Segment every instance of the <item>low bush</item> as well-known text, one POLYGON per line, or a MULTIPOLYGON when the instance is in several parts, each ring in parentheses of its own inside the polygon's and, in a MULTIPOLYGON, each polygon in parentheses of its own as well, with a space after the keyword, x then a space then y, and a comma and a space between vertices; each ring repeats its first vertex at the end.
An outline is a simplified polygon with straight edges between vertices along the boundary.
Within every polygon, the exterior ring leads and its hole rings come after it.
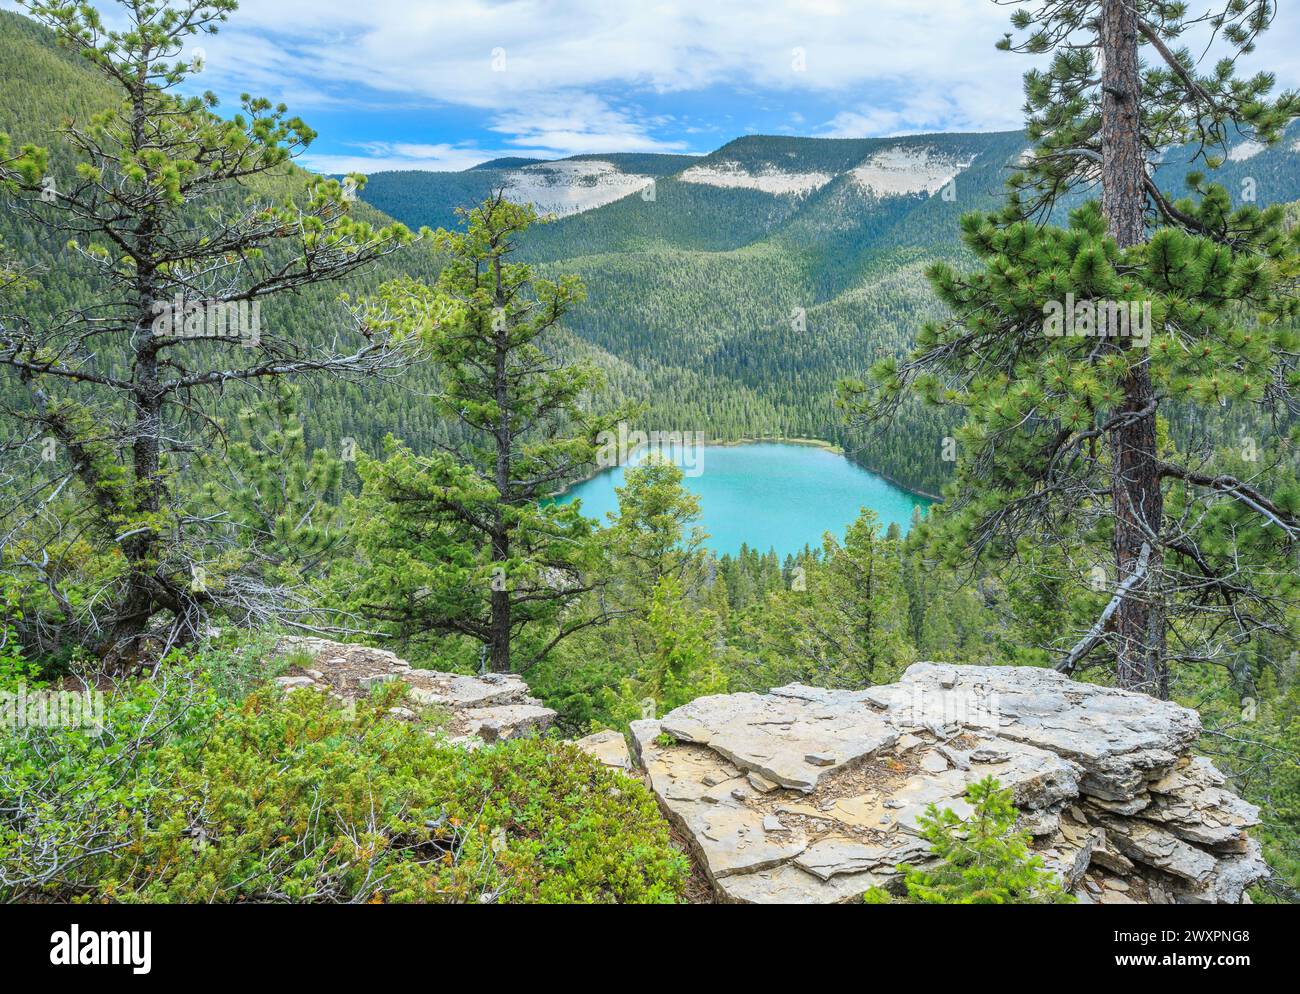
POLYGON ((111 699, 102 731, 27 727, 0 732, 0 900, 162 902, 314 901, 325 902, 673 902, 681 896, 688 869, 646 789, 636 781, 614 773, 566 743, 526 739, 469 752, 446 744, 385 714, 399 686, 351 708, 317 692, 262 688, 237 703, 223 702, 196 669, 179 664, 111 699))

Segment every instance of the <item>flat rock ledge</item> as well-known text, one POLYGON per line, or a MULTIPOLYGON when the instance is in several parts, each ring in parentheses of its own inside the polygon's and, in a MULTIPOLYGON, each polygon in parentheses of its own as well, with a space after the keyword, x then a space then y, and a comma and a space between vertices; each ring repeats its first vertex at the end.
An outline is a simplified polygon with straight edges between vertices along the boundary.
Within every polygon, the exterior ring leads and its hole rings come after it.
POLYGON ((311 657, 311 664, 292 667, 290 674, 274 679, 284 690, 313 689, 350 702, 369 696, 378 685, 398 680, 408 684, 407 705, 392 709, 394 717, 427 725, 429 734, 444 737, 450 742, 472 748, 486 743, 546 733, 557 714, 529 695, 529 688, 522 678, 513 674, 462 675, 414 668, 390 651, 310 637, 285 637, 276 644, 276 654, 311 657))
MULTIPOLYGON (((1134 693, 1077 683, 1050 669, 914 664, 896 684, 852 692, 789 685, 762 695, 747 693, 699 698, 661 718, 632 724, 633 752, 667 817, 689 842, 721 901, 740 903, 834 903, 858 900, 873 885, 900 893, 899 862, 923 865, 931 858, 917 822, 930 803, 969 815, 965 792, 972 783, 991 774, 1011 790, 1035 849, 1081 903, 1244 903, 1247 888, 1268 875, 1258 844, 1246 831, 1258 823, 1258 810, 1231 792, 1209 760, 1189 755, 1201 727, 1195 711, 1134 693)), ((615 747, 611 740, 586 745, 590 751, 615 747)))

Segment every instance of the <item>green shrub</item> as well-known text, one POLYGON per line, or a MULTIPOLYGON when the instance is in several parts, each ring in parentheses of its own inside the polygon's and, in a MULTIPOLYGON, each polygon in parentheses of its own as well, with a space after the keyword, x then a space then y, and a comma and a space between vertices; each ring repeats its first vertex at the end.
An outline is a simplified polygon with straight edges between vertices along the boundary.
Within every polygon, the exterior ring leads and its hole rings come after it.
POLYGON ((221 702, 206 681, 181 667, 169 667, 158 682, 137 684, 107 707, 104 735, 65 729, 29 729, 0 739, 0 900, 42 899, 141 902, 321 901, 326 902, 673 902, 682 894, 688 863, 669 843, 666 826, 646 789, 563 743, 524 739, 471 752, 441 743, 417 727, 385 717, 400 687, 347 710, 323 693, 263 688, 236 705, 221 702))
POLYGON ((277 636, 270 632, 241 630, 232 627, 204 645, 201 655, 203 670, 210 686, 219 698, 225 700, 239 700, 263 683, 282 674, 293 665, 308 667, 313 666, 314 658, 308 653, 291 653, 282 657, 275 656, 273 651, 277 636))
POLYGON ((132 871, 115 863, 131 845, 131 819, 148 820, 151 805, 162 800, 166 782, 158 768, 159 749, 164 743, 201 735, 215 717, 215 698, 190 672, 164 668, 155 680, 135 684, 125 694, 106 699, 101 729, 23 727, 0 728, 0 901, 31 899, 71 899, 95 893, 100 875, 132 871))
MULTIPOLYGON (((1029 835, 1014 830, 1018 815, 1009 790, 1003 791, 995 778, 988 777, 970 786, 966 795, 975 809, 971 818, 963 820, 951 808, 940 811, 932 803, 920 820, 923 835, 930 843, 938 863, 924 870, 900 864, 909 900, 917 903, 934 904, 1031 904, 1068 903, 1073 899, 1062 890, 1056 876, 1044 868, 1041 859, 1029 851, 1029 835)), ((866 903, 888 903, 887 894, 875 887, 864 896, 866 903)))
POLYGON ((30 687, 37 685, 40 675, 40 667, 25 658, 22 647, 19 643, 16 623, 22 620, 22 614, 16 589, 8 583, 4 577, 0 577, 0 691, 15 691, 22 683, 30 687))

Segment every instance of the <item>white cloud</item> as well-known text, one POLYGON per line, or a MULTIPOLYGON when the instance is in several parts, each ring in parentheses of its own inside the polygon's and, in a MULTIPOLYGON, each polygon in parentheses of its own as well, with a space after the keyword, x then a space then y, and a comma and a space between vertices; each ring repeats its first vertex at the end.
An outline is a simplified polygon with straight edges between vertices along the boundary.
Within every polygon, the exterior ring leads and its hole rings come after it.
MULTIPOLYGON (((244 0, 219 35, 200 40, 207 53, 211 84, 226 93, 245 89, 284 100, 304 115, 319 107, 469 109, 510 148, 534 147, 556 156, 591 151, 672 151, 682 146, 662 136, 694 133, 680 122, 674 131, 644 114, 655 95, 727 89, 737 130, 754 129, 736 95, 752 93, 757 108, 772 94, 809 99, 808 130, 828 135, 873 135, 936 130, 991 130, 1020 126, 1021 76, 1033 60, 996 51, 993 43, 1008 27, 1009 7, 985 0, 656 0, 637 4, 592 0, 328 0, 244 0)), ((1283 86, 1300 83, 1300 18, 1282 13, 1250 63, 1275 69, 1283 86)), ((455 150, 430 155, 456 161, 455 150)))
POLYGON ((922 72, 953 79, 975 79, 1001 64, 1013 80, 1022 71, 1015 58, 994 52, 991 44, 1006 24, 1007 10, 981 0, 874 0, 753 4, 751 0, 611 4, 604 0, 463 0, 455 4, 421 4, 408 0, 374 0, 364 5, 342 0, 245 0, 221 35, 209 43, 247 78, 257 72, 272 78, 290 62, 311 75, 363 83, 378 89, 506 110, 528 95, 618 83, 668 92, 725 83, 791 89, 836 89, 883 77, 922 72), (276 52, 266 32, 294 39, 293 49, 276 52), (795 71, 792 64, 795 48, 805 51, 805 71, 795 71))
POLYGON ((1020 101, 1009 99, 1004 85, 984 79, 953 84, 935 84, 922 81, 906 84, 900 81, 896 91, 902 99, 874 103, 866 100, 835 115, 818 133, 830 137, 869 137, 941 131, 968 131, 1013 130, 1023 126, 1023 114, 1020 101))
POLYGON ((648 131, 661 121, 639 120, 629 111, 612 107, 598 96, 577 92, 529 99, 522 106, 497 114, 489 130, 511 136, 508 140, 511 145, 553 149, 562 154, 578 154, 592 152, 672 152, 684 150, 684 142, 655 139, 648 131))
MULTIPOLYGON (((351 143, 352 153, 306 153, 298 159, 299 164, 322 173, 368 172, 406 170, 460 171, 501 156, 552 159, 592 152, 674 152, 683 149, 682 142, 657 140, 645 134, 641 128, 608 108, 590 116, 568 115, 554 109, 503 115, 491 129, 506 135, 506 147, 484 148, 471 144, 431 144, 389 141, 351 143)), ((569 102, 592 110, 599 102, 579 94, 569 102)))
POLYGON ((358 150, 354 153, 305 154, 298 159, 299 164, 318 172, 332 174, 405 170, 460 171, 504 155, 544 158, 554 154, 549 150, 522 150, 496 151, 446 144, 419 144, 396 142, 369 142, 352 145, 358 150))
MULTIPOLYGON (((505 145, 548 149, 557 156, 592 151, 676 151, 683 143, 663 139, 634 103, 636 95, 699 91, 715 86, 831 97, 842 92, 851 101, 830 131, 856 131, 855 114, 863 115, 862 128, 908 130, 945 120, 942 99, 921 118, 911 103, 888 112, 870 106, 871 84, 922 86, 958 109, 967 88, 1016 88, 1025 62, 993 51, 992 43, 1006 23, 1007 10, 981 0, 800 0, 763 4, 740 0, 612 4, 604 0, 466 0, 428 5, 408 0, 245 0, 219 35, 204 40, 211 85, 227 90, 245 88, 291 102, 295 110, 377 100, 459 106, 483 111, 486 127, 505 136, 505 145), (628 102, 615 107, 604 94, 622 93, 628 102)), ((960 116, 974 127, 1004 126, 1004 114, 989 122, 966 110, 960 116)))

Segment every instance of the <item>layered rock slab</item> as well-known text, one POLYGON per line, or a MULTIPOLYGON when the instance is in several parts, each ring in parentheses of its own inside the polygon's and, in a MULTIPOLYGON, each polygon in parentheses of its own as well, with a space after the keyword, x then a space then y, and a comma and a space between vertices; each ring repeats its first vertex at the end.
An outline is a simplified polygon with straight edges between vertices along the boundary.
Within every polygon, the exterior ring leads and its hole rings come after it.
POLYGON ((852 693, 791 685, 765 694, 718 695, 699 699, 657 720, 633 723, 633 751, 662 807, 692 846, 720 901, 753 903, 831 903, 856 900, 871 886, 900 890, 899 863, 921 865, 931 858, 918 821, 930 805, 966 816, 972 810, 965 796, 972 783, 991 775, 1010 791, 1043 862, 1085 903, 1192 901, 1241 902, 1245 889, 1266 874, 1257 843, 1246 835, 1259 813, 1227 789, 1210 761, 1187 754, 1201 727, 1194 711, 1143 696, 1074 682, 1052 671, 1028 668, 962 667, 925 663, 912 666, 897 684, 852 693))
POLYGON ((967 727, 989 727, 1000 738, 1027 743, 1054 753, 1078 764, 1083 771, 1085 792, 1104 799, 1121 800, 1131 797, 1153 778, 1170 769, 1198 738, 1201 728, 1196 713, 1179 705, 1116 689, 1078 683, 1053 670, 1025 667, 982 667, 918 663, 911 666, 897 684, 865 690, 865 699, 895 721, 914 724, 955 723, 967 727))
MULTIPOLYGON (((891 743, 829 768, 819 768, 815 786, 764 791, 753 787, 746 757, 738 750, 724 756, 700 745, 664 742, 669 722, 640 722, 633 724, 634 748, 666 813, 692 843, 721 900, 741 902, 768 901, 822 903, 854 899, 874 885, 898 888, 897 864, 926 862, 929 846, 920 836, 920 818, 930 804, 970 814, 965 794, 970 784, 987 775, 997 776, 1027 810, 1046 809, 1076 795, 1078 779, 1076 768, 1051 754, 1015 742, 992 752, 989 740, 969 736, 953 754, 984 752, 980 762, 954 766, 930 743, 897 750, 897 735, 888 737, 891 743), (936 773, 930 756, 943 758, 944 768, 936 773), (732 831, 720 834, 719 824, 732 831)), ((771 772, 771 755, 758 759, 771 772)), ((790 727, 792 732, 809 726, 796 721, 790 727)))
POLYGON ((814 688, 785 687, 766 695, 748 694, 705 696, 676 709, 661 721, 662 731, 680 741, 702 745, 778 785, 806 792, 814 790, 820 777, 896 742, 900 732, 864 707, 861 695, 828 693, 814 688))
POLYGON ((390 651, 310 637, 285 637, 275 646, 278 654, 309 658, 311 663, 296 667, 294 672, 275 681, 287 690, 315 689, 345 700, 356 700, 371 694, 378 686, 399 680, 407 686, 408 707, 394 708, 394 717, 427 724, 431 733, 472 749, 484 743, 546 733, 553 723, 557 713, 530 696, 525 680, 514 674, 488 674, 472 676, 415 668, 390 651), (429 713, 422 716, 414 708, 424 709, 429 713))

